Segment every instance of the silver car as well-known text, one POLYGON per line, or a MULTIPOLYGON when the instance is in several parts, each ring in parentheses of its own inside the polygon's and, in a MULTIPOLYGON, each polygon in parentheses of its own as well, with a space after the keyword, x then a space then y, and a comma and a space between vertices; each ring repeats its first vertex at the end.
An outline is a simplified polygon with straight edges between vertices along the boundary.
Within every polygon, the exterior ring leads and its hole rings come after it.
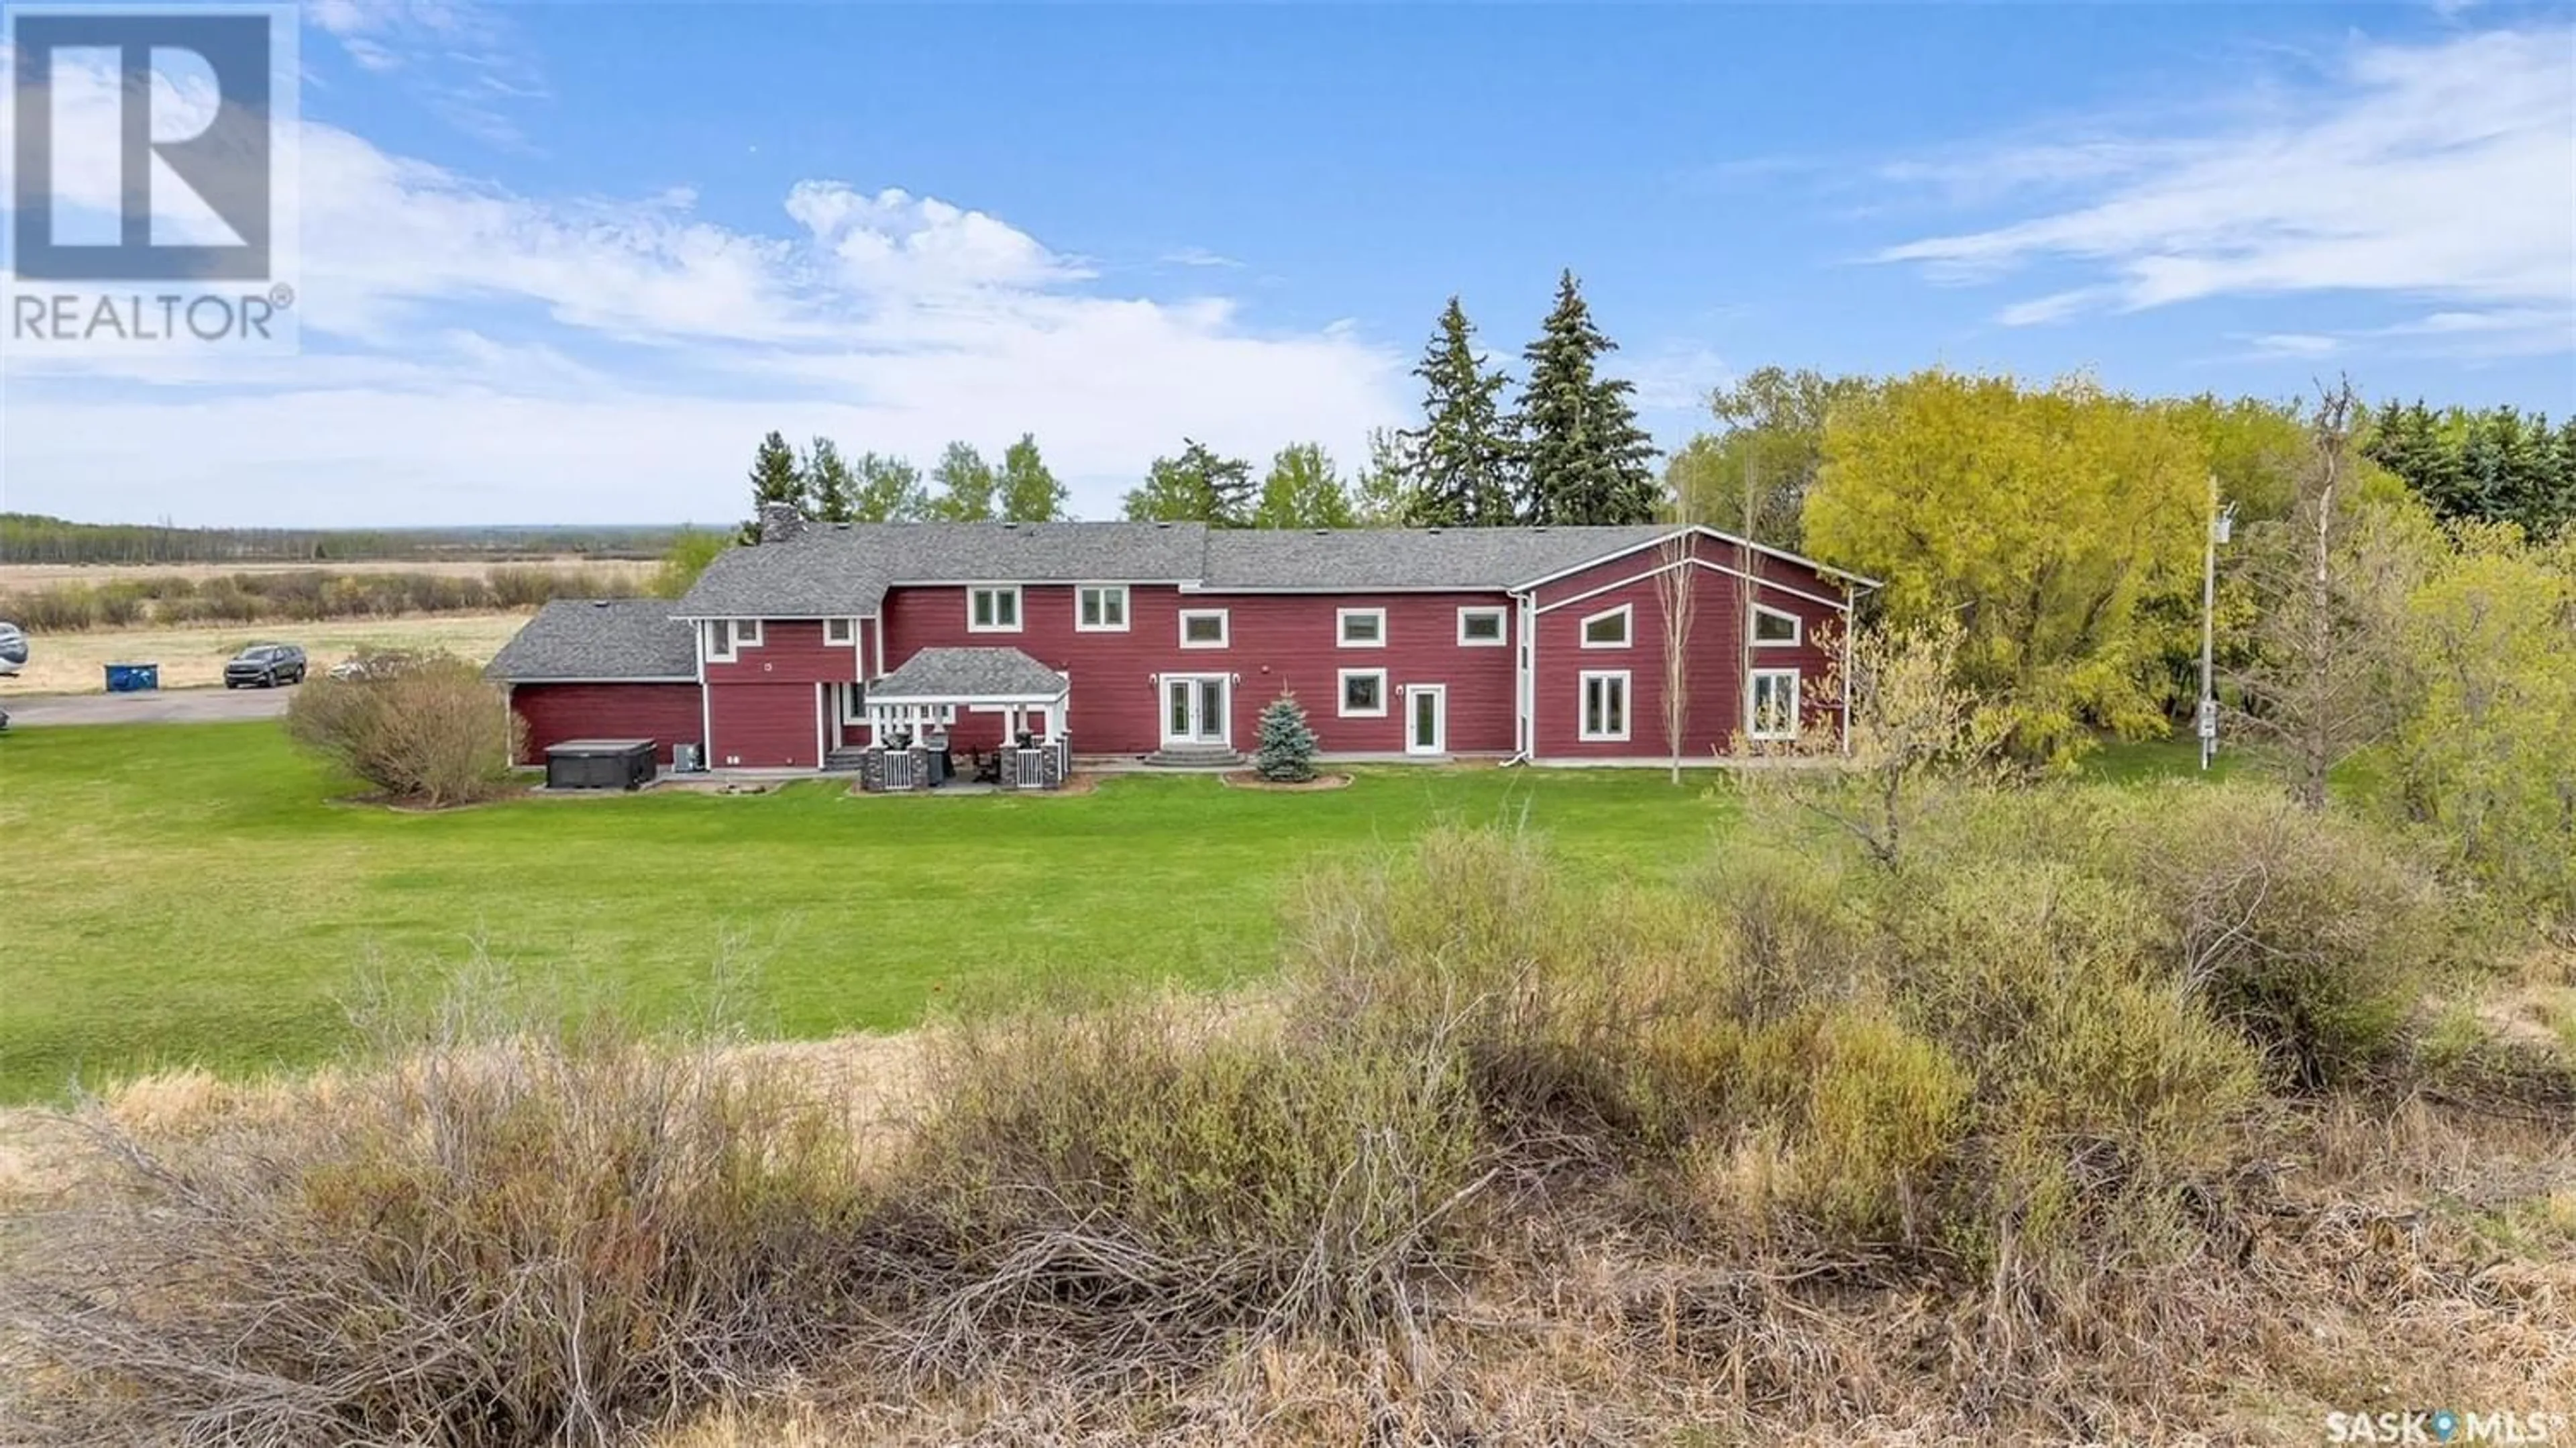
POLYGON ((29 658, 29 645, 25 633, 14 623, 0 622, 0 676, 13 676, 19 673, 29 658))

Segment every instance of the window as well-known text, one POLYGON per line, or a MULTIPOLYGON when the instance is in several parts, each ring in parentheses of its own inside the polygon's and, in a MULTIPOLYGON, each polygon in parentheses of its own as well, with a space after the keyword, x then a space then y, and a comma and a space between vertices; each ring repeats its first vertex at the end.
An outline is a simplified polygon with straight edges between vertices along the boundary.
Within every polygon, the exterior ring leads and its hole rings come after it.
POLYGON ((1128 588, 1124 585, 1089 585, 1077 589, 1077 631, 1124 632, 1128 627, 1128 588))
POLYGON ((1229 640, 1228 612, 1224 610, 1184 610, 1179 615, 1180 646, 1184 648, 1225 648, 1229 640))
POLYGON ((1797 738, 1800 712, 1800 674, 1795 669, 1763 669, 1752 671, 1749 703, 1748 734, 1755 740, 1791 740, 1797 738))
POLYGON ((1462 646, 1503 646, 1506 642, 1506 609, 1493 607, 1463 607, 1458 610, 1457 642, 1462 646))
POLYGON ((1388 712, 1387 674, 1385 670, 1339 670, 1340 698, 1339 716, 1344 717, 1384 717, 1388 712))
POLYGON ((1626 670, 1580 673, 1581 696, 1580 739, 1587 741, 1626 741, 1629 737, 1628 702, 1629 674, 1626 670))
POLYGON ((705 622, 705 653, 708 660, 714 662, 730 662, 736 657, 732 620, 712 619, 705 622))
POLYGON ((1752 635, 1755 645, 1762 647, 1781 647, 1798 645, 1802 639, 1802 620, 1796 615, 1756 604, 1754 608, 1752 635))
POLYGON ((825 620, 824 628, 827 645, 847 645, 853 642, 855 635, 855 621, 847 618, 835 618, 825 620))
POLYGON ((1339 644, 1344 647, 1384 647, 1386 643, 1386 611, 1382 608, 1347 608, 1337 610, 1337 633, 1339 644))
POLYGON ((1019 632, 1021 627, 1020 616, 1021 593, 1018 586, 988 586, 969 589, 970 604, 968 626, 970 632, 1019 632))
POLYGON ((760 647, 763 642, 763 623, 757 619, 742 619, 734 621, 734 636, 737 647, 760 647))
POLYGON ((1222 608, 1183 608, 1180 612, 1180 648, 1185 649, 1224 649, 1226 645, 1226 611, 1222 608))
POLYGON ((1622 605, 1613 609, 1585 617, 1581 622, 1581 647, 1589 649, 1624 648, 1630 646, 1633 605, 1622 605))

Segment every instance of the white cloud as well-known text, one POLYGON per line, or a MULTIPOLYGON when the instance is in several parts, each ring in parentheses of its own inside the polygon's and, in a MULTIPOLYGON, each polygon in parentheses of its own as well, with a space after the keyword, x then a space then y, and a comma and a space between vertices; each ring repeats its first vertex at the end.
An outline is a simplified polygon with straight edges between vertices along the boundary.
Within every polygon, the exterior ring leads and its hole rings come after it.
POLYGON ((2111 139, 1997 149, 1975 157, 1891 167, 1892 180, 1936 183, 1957 199, 2050 192, 2048 209, 1996 227, 1916 239, 1881 251, 1878 260, 1916 265, 1947 284, 1988 283, 2043 263, 2073 270, 2080 284, 2008 304, 1998 316, 2007 325, 2039 324, 2105 310, 2132 311, 2215 297, 2325 292, 2378 294, 2554 318, 2563 344, 2576 301, 2576 31, 2556 26, 2466 34, 2423 46, 2355 42, 2313 92, 2277 97, 2260 112, 2183 138, 2111 139))
POLYGON ((36 373, 8 361, 7 506, 88 517, 263 522, 718 518, 737 510, 748 449, 769 428, 929 459, 954 437, 997 451, 1032 430, 1086 515, 1105 516, 1153 458, 1189 435, 1248 456, 1308 437, 1357 457, 1368 429, 1402 412, 1402 357, 1343 326, 1278 334, 1255 326, 1224 296, 1170 303, 1103 293, 1095 268, 988 213, 910 192, 808 180, 786 194, 776 231, 710 222, 687 190, 636 198, 536 197, 383 151, 349 132, 307 123, 301 135, 304 234, 298 292, 307 356, 258 362, 167 362, 110 372, 36 373))
POLYGON ((1200 268, 1241 269, 1246 263, 1202 247, 1188 246, 1166 253, 1161 259, 1164 264, 1200 268))

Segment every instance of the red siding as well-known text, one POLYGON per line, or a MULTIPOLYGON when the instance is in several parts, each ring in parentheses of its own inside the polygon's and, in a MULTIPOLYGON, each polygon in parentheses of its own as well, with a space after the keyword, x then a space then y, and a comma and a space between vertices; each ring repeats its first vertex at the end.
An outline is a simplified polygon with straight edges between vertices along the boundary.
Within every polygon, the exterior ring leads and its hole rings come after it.
MULTIPOLYGON (((765 620, 761 645, 739 647, 732 662, 708 661, 705 666, 709 728, 708 760, 715 767, 820 768, 816 726, 826 718, 817 685, 860 679, 873 626, 868 619, 857 622, 853 644, 827 644, 824 625, 820 620, 765 620)), ((822 744, 827 750, 833 742, 827 731, 822 744)))
MULTIPOLYGON (((1184 594, 1171 585, 1131 585, 1127 632, 1076 631, 1074 585, 1025 585, 1020 633, 968 632, 966 590, 960 586, 894 590, 886 601, 886 654, 896 666, 923 647, 1012 647, 1071 677, 1068 728, 1077 750, 1087 753, 1147 753, 1161 746, 1160 674, 1223 673, 1232 677, 1231 725, 1233 745, 1247 751, 1257 737, 1257 714, 1284 688, 1296 692, 1324 749, 1339 752, 1397 752, 1403 748, 1403 689, 1410 684, 1445 684, 1448 689, 1448 745, 1450 752, 1507 752, 1513 748, 1512 648, 1457 646, 1457 610, 1461 605, 1509 606, 1502 594, 1184 594), (1385 718, 1339 718, 1339 669, 1385 668, 1391 705, 1385 718), (1388 647, 1337 648, 1337 609, 1385 606, 1388 647), (1229 616, 1229 645, 1222 649, 1185 649, 1178 644, 1180 612, 1223 609, 1229 616)), ((990 747, 998 737, 999 715, 961 715, 951 740, 959 747, 990 747)))
POLYGON ((547 746, 575 739, 654 739, 660 762, 670 763, 673 743, 698 741, 702 728, 699 688, 693 683, 519 683, 510 692, 511 707, 526 726, 519 763, 542 764, 547 746))
MULTIPOLYGON (((1538 590, 1537 660, 1534 708, 1539 759, 1644 759, 1668 757, 1664 608, 1650 573, 1666 562, 1662 550, 1648 549, 1589 568, 1538 590), (1584 672, 1628 671, 1629 738, 1623 742, 1580 739, 1584 672), (1584 649, 1580 644, 1582 619, 1624 605, 1632 607, 1631 645, 1623 649, 1584 649)), ((1681 753, 1702 759, 1731 745, 1744 724, 1744 696, 1738 677, 1744 582, 1735 573, 1695 567, 1681 753)), ((1751 651, 1751 668, 1797 668, 1807 730, 1833 727, 1833 715, 1816 704, 1835 662, 1841 611, 1801 596, 1840 598, 1842 587, 1799 566, 1755 554, 1753 571, 1764 580, 1755 601, 1802 618, 1802 641, 1793 647, 1757 647, 1751 651)), ((1728 570, 1742 570, 1744 557, 1731 545, 1703 538, 1696 541, 1695 557, 1728 570)))

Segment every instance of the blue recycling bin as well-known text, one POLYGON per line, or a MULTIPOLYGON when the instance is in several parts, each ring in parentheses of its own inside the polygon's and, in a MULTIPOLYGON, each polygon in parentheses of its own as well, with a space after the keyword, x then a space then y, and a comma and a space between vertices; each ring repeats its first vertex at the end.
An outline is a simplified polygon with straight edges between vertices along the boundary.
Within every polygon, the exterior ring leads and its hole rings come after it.
POLYGON ((105 687, 108 692, 115 693, 153 691, 159 688, 157 663, 110 663, 105 666, 105 687))

